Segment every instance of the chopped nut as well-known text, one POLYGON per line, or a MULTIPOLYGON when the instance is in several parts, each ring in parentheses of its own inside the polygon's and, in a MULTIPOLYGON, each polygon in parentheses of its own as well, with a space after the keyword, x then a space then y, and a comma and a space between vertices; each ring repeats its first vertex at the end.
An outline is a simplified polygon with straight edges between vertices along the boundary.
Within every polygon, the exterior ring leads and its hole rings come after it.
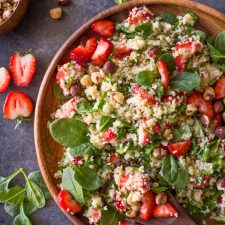
POLYGON ((92 86, 92 82, 93 83, 90 75, 84 75, 80 80, 81 85, 86 86, 84 87, 92 86))
POLYGON ((197 111, 197 107, 193 104, 188 104, 186 108, 186 112, 185 110, 187 116, 193 116, 197 111))
POLYGON ((57 7, 50 10, 50 15, 52 19, 56 19, 56 20, 61 18, 62 16, 62 9, 59 7, 57 7))
POLYGON ((167 203, 167 198, 168 200, 167 194, 163 192, 159 193, 157 196, 156 194, 155 201, 157 205, 163 205, 167 203))
POLYGON ((117 92, 113 95, 113 99, 116 103, 120 103, 118 104, 122 105, 124 104, 124 95, 122 93, 118 92, 117 92))
POLYGON ((204 99, 208 101, 212 101, 215 97, 215 93, 213 88, 212 87, 208 87, 205 91, 203 95, 204 99))
POLYGON ((210 118, 206 115, 202 115, 200 119, 201 122, 204 127, 208 127, 210 123, 210 118))

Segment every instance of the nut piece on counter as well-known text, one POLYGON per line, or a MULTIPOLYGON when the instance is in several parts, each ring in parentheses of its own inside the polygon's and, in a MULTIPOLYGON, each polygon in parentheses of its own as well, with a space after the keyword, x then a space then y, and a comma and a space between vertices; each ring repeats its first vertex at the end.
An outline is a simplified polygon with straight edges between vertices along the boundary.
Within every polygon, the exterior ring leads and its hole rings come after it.
POLYGON ((64 6, 68 5, 69 3, 70 5, 70 0, 57 0, 57 4, 64 6))
POLYGON ((62 16, 62 9, 59 7, 57 7, 50 10, 50 15, 52 19, 56 19, 56 20, 61 18, 62 16))

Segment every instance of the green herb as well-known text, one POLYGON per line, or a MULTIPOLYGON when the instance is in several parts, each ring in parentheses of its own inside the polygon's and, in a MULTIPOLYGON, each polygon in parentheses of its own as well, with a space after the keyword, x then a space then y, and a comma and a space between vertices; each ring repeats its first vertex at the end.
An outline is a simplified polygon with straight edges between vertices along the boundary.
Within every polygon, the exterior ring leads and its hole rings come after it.
POLYGON ((120 154, 124 154, 125 153, 129 150, 133 148, 133 146, 132 142, 128 142, 126 143, 121 144, 116 148, 116 152, 120 154))
POLYGON ((216 192, 213 196, 209 197, 208 197, 204 200, 204 204, 203 204, 205 209, 210 209, 210 211, 214 210, 215 208, 216 210, 218 197, 222 195, 223 193, 223 191, 216 191, 216 192))
POLYGON ((121 127, 121 129, 120 127, 117 135, 117 139, 119 140, 122 140, 125 136, 126 135, 126 131, 125 128, 121 127))
POLYGON ((84 199, 82 187, 80 185, 75 179, 75 173, 72 168, 68 167, 67 168, 63 170, 62 180, 62 184, 61 187, 69 192, 78 203, 83 204, 84 204, 84 199))
POLYGON ((200 137, 201 138, 205 136, 203 126, 202 128, 202 124, 199 119, 195 117, 194 120, 195 122, 193 128, 195 138, 196 137, 200 137))
POLYGON ((88 167, 84 167, 78 168, 80 167, 74 167, 75 175, 75 179, 80 185, 83 188, 90 191, 99 189, 101 186, 101 181, 99 177, 96 172, 91 169, 88 167))
POLYGON ((184 72, 176 76, 170 81, 170 85, 172 89, 184 91, 191 91, 193 90, 200 85, 201 79, 199 75, 194 73, 184 72))
POLYGON ((116 26, 116 31, 118 32, 122 32, 127 34, 131 34, 132 32, 125 27, 123 23, 117 23, 116 26))
POLYGON ((140 25, 135 28, 136 33, 141 36, 145 38, 149 37, 152 33, 152 26, 151 22, 147 22, 145 23, 140 25))
POLYGON ((189 175, 187 170, 183 165, 179 164, 177 178, 175 182, 176 187, 179 188, 185 188, 189 183, 189 175))
POLYGON ((172 25, 173 25, 178 22, 177 16, 173 13, 171 12, 164 12, 160 14, 160 16, 164 22, 166 22, 172 25))
POLYGON ((100 225, 118 225, 119 221, 123 218, 121 216, 117 211, 110 207, 108 207, 108 210, 103 210, 102 212, 102 216, 100 220, 100 225))
POLYGON ((16 216, 13 222, 14 225, 32 225, 31 221, 29 219, 25 214, 23 206, 23 203, 21 203, 20 208, 20 214, 16 216))
POLYGON ((173 55, 170 53, 165 53, 159 57, 158 61, 164 61, 166 63, 167 67, 170 72, 174 71, 175 67, 175 61, 173 55))
POLYGON ((186 124, 183 124, 178 127, 176 127, 172 130, 173 136, 174 141, 189 140, 192 135, 191 131, 190 126, 186 124))
POLYGON ((68 147, 72 148, 82 144, 87 143, 89 139, 87 135, 88 133, 88 129, 84 123, 74 118, 63 118, 55 121, 51 123, 50 127, 50 131, 51 135, 55 141, 67 147, 68 147))
POLYGON ((177 112, 180 113, 184 112, 184 111, 186 108, 186 104, 185 103, 181 103, 181 105, 177 108, 177 112))
POLYGON ((207 43, 210 53, 211 58, 214 63, 223 62, 225 58, 225 54, 223 54, 213 46, 211 44, 207 43))
POLYGON ((151 187, 151 190, 156 194, 160 194, 158 193, 164 192, 168 190, 168 187, 163 186, 160 186, 156 187, 151 187))
POLYGON ((156 94, 158 98, 159 96, 160 100, 163 96, 165 91, 164 89, 161 81, 158 81, 157 84, 156 94))
POLYGON ((203 42, 203 44, 206 40, 206 33, 200 30, 194 30, 191 32, 195 35, 198 35, 200 38, 201 42, 203 42))
POLYGON ((78 102, 77 108, 77 112, 80 114, 84 114, 90 112, 94 111, 93 110, 93 106, 91 102, 80 102, 79 104, 78 102))
POLYGON ((70 99, 71 97, 71 95, 69 95, 65 96, 62 92, 59 86, 55 81, 53 84, 53 85, 52 89, 54 97, 57 99, 62 100, 70 99))
POLYGON ((143 71, 142 71, 137 74, 135 79, 137 83, 141 85, 146 86, 153 84, 156 78, 156 74, 155 76, 154 72, 147 70, 143 71))
POLYGON ((115 120, 115 119, 109 116, 102 116, 100 120, 100 132, 102 132, 106 130, 110 127, 112 127, 113 123, 115 120))
POLYGON ((174 156, 171 153, 170 155, 164 158, 162 164, 162 173, 164 178, 167 182, 171 184, 175 182, 177 178, 178 168, 178 163, 174 156))
POLYGON ((104 93, 101 99, 100 100, 98 107, 98 111, 102 111, 102 109, 106 101, 107 93, 104 93))
POLYGON ((225 31, 222 31, 224 32, 219 33, 216 38, 214 44, 215 48, 220 52, 225 55, 225 31))

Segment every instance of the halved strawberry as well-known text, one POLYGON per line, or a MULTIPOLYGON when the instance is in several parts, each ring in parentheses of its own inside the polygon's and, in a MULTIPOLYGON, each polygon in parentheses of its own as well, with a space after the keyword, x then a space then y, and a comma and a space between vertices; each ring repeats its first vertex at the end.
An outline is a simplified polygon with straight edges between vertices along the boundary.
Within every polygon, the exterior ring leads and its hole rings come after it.
POLYGON ((191 94, 187 99, 187 103, 189 104, 192 104, 196 106, 199 112, 206 115, 210 117, 213 117, 214 116, 214 112, 212 103, 208 101, 205 100, 200 93, 195 93, 191 94))
POLYGON ((74 200, 73 200, 71 195, 66 191, 65 190, 61 190, 58 195, 57 198, 57 203, 62 209, 68 213, 74 214, 75 213, 79 212, 81 210, 81 206, 74 200))
POLYGON ((9 72, 6 68, 2 67, 0 69, 0 93, 1 93, 5 92, 8 87, 10 83, 11 79, 9 72))
POLYGON ((91 58, 92 62, 96 65, 103 65, 107 60, 109 56, 112 51, 113 47, 113 45, 110 41, 105 38, 101 38, 95 51, 92 57, 91 58))
POLYGON ((168 145, 168 149, 173 155, 177 157, 182 156, 184 156, 187 152, 191 150, 191 141, 179 141, 181 142, 172 143, 168 145))
POLYGON ((107 161, 108 162, 114 164, 118 163, 120 160, 120 159, 117 153, 112 153, 109 157, 107 161))
POLYGON ((36 60, 35 56, 29 53, 19 52, 15 52, 11 57, 9 63, 10 71, 13 79, 16 86, 25 87, 29 86, 30 82, 31 82, 36 71, 36 60))
POLYGON ((132 49, 128 48, 125 44, 121 44, 117 46, 116 45, 115 50, 114 57, 120 59, 122 59, 130 55, 132 51, 132 49))
POLYGON ((167 203, 164 205, 158 205, 156 206, 154 211, 153 216, 157 218, 167 218, 176 216, 177 217, 178 215, 176 210, 172 205, 171 203, 167 203))
POLYGON ((112 37, 114 33, 115 29, 115 24, 110 20, 100 20, 95 22, 91 25, 91 29, 95 32, 103 36, 108 37, 112 37))
POLYGON ((85 65, 91 61, 91 58, 93 54, 96 49, 97 45, 97 39, 94 37, 93 37, 88 40, 87 41, 85 46, 81 45, 74 49, 70 52, 70 59, 75 61, 80 65, 85 65))
POLYGON ((169 72, 166 64, 165 61, 158 61, 157 65, 159 73, 160 73, 161 77, 161 81, 164 88, 165 89, 167 90, 169 85, 169 72))
POLYGON ((7 96, 4 105, 3 110, 5 118, 11 120, 17 119, 19 117, 26 117, 30 116, 33 110, 33 104, 31 100, 24 92, 20 92, 12 91, 7 96))
POLYGON ((115 139, 116 137, 115 133, 110 129, 107 130, 102 133, 102 138, 103 138, 105 142, 109 142, 115 139))
POLYGON ((215 86, 214 88, 216 99, 219 99, 225 97, 225 77, 220 78, 218 81, 217 81, 215 86))
POLYGON ((152 215, 154 211, 156 205, 155 200, 155 194, 151 191, 146 192, 143 196, 141 205, 140 210, 140 218, 145 221, 149 219, 152 215))

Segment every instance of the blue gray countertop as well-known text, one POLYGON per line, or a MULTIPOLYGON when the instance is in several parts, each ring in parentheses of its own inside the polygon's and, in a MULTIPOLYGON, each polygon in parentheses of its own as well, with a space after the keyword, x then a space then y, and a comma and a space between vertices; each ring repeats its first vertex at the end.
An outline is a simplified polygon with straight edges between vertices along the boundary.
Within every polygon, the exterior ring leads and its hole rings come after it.
MULTIPOLYGON (((4 36, 0 37, 0 66, 8 67, 8 60, 13 51, 20 50, 24 50, 32 49, 37 58, 37 72, 29 88, 23 89, 35 102, 38 93, 39 87, 47 67, 56 52, 73 31, 75 30, 86 21, 98 13, 106 9, 115 4, 113 0, 71 0, 72 3, 69 6, 63 7, 64 14, 62 19, 58 21, 52 20, 49 15, 49 10, 56 6, 56 0, 30 0, 30 5, 27 13, 20 25, 12 32, 4 36)), ((0 175, 6 176, 21 167, 28 172, 38 169, 35 151, 33 135, 33 123, 24 124, 15 130, 15 121, 11 122, 5 120, 0 109, 0 175)), ((49 200, 45 208, 40 210, 31 216, 32 223, 39 225, 51 225, 55 224, 62 225, 71 225, 71 223, 66 217, 58 208, 52 200, 49 200)), ((215 8, 225 14, 225 0, 197 0, 200 2, 215 8)), ((12 225, 12 218, 4 212, 2 205, 0 207, 0 225, 12 225)), ((12 83, 6 93, 0 95, 0 108, 2 108, 7 93, 11 90, 21 90, 12 83)), ((23 180, 18 177, 16 181, 20 183, 23 180)))

